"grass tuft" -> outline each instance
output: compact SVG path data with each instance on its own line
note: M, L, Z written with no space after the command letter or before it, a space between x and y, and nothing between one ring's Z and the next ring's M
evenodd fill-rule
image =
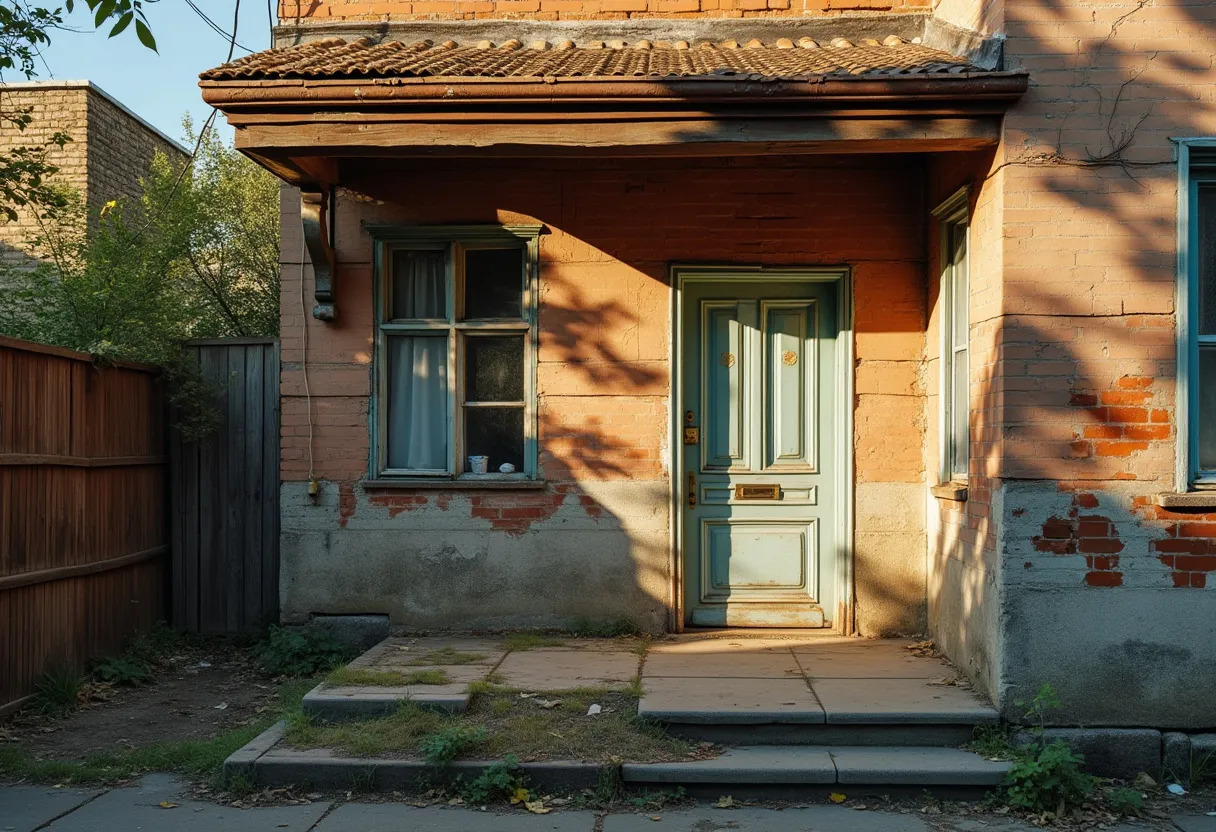
M520 652L543 647L559 647L565 645L563 639L553 635L535 631L521 631L508 634L503 640L502 645L506 650L513 652Z
M488 657L482 654L456 651L453 647L445 646L445 647L429 651L413 659L407 663L409 666L462 665L474 663L484 660Z
M373 686L402 687L414 685L443 685L452 683L450 677L443 669L432 669L406 672L394 671L382 671L362 668L340 667L330 672L325 680L330 684L337 686Z
M551 691L536 697L522 698L516 693L496 689L474 699L467 713L459 716L439 714L408 702L389 717L359 722L321 725L301 718L289 723L286 742L300 748L332 748L356 755L384 755L426 758L439 752L460 756L474 750L483 758L500 758L512 754L522 760L574 759L607 762L615 760L656 761L685 759L693 750L689 743L666 734L661 728L637 719L637 699L629 693L602 688L589 688L577 690ZM599 704L604 711L595 717L586 715L591 704ZM538 699L559 702L550 708L542 707Z

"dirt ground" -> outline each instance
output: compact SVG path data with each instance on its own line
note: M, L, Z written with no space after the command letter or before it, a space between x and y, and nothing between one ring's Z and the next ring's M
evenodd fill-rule
M258 672L247 650L225 640L204 640L164 657L152 683L138 687L88 686L83 706L64 719L45 716L28 709L0 723L0 741L15 742L23 751L43 759L81 759L98 752L152 745L161 742L211 738L226 730L250 723L277 707L276 685Z

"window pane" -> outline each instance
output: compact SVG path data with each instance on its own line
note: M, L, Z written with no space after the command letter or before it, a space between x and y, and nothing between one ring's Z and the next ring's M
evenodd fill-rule
M1197 288L1199 313L1198 334L1207 335L1216 335L1216 184L1199 184L1198 189L1198 219Z
M951 418L952 446L951 473L956 476L966 478L968 471L969 447L969 405L968 350L961 350L953 353Z
M449 453L447 444L449 395L447 381L448 346L446 336L394 336L388 338L387 464L389 468L449 470Z
M952 246L952 267L953 285L952 289L953 311L952 342L955 347L967 345L969 321L969 281L967 255L967 227L962 225L954 225L951 230Z
M471 407L465 409L466 423L466 456L483 455L488 457L488 472L496 474L503 463L511 463L517 472L523 472L523 432L524 410L519 407ZM469 470L468 460L464 459L465 471Z
M1199 352L1198 385L1198 468L1203 471L1216 471L1216 345L1200 345Z
M468 336L465 340L465 400L473 402L511 402L523 400L524 335L512 336Z
M443 251L421 250L415 251L400 250L392 252L392 266L391 319L404 319L446 318L445 264L447 255Z
M490 318L505 318L520 319L522 315L523 261L523 248L505 249L470 249L465 252L465 319Z

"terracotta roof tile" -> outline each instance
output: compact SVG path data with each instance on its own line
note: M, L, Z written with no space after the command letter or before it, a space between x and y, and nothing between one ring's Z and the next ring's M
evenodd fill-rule
M471 44L416 42L328 39L292 47L267 49L202 73L202 80L323 79L411 77L639 77L751 76L788 78L834 75L871 76L930 75L983 72L962 58L891 35L881 42L870 39L856 44L838 37L826 43L806 37L795 40L783 38L771 43L752 40L743 45L733 40L699 43L655 41L575 43L534 42L526 46L517 40Z

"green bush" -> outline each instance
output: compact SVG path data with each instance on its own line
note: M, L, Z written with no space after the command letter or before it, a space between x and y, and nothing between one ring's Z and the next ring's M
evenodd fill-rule
M482 805L495 801L508 800L520 789L526 788L526 778L519 766L518 759L513 755L508 755L503 761L495 763L488 767L476 778L466 784L462 784L459 790L461 796L468 804Z
M1097 779L1081 770L1085 757L1076 752L1062 740L1047 742L1045 738L1046 712L1060 706L1060 701L1051 684L1043 684L1028 707L1023 703L1016 703L1026 709L1024 717L1032 725L1031 730L1035 738L1030 744L1014 751L1013 765L1006 777L1003 790L1005 801L1011 806L1040 813L1053 811L1060 815L1068 806L1081 803L1093 793Z
M1054 811L1058 813L1065 807L1078 804L1091 795L1096 783L1095 778L1080 769L1085 757L1073 751L1062 739L1048 743L1035 743L1025 749L1020 750L1006 779L1004 792L1006 801L1011 806L1037 812Z
M92 676L96 681L118 686L137 686L152 681L152 673L147 664L127 657L105 659L97 663L94 667Z
M1144 805L1144 797L1142 793L1135 789L1127 787L1119 787L1111 790L1106 797L1107 804L1111 811L1119 815L1138 815Z
M423 739L420 743L419 748L424 758L433 765L442 767L468 751L483 745L488 737L484 728L458 724L445 727L436 733Z
M64 715L74 709L78 702L82 688L82 679L71 667L64 666L44 672L35 683L35 706L43 713L54 715Z
M266 637L257 648L255 654L264 671L275 676L307 676L330 670L353 657L353 652L344 647L322 632L306 627L284 627L272 626Z

